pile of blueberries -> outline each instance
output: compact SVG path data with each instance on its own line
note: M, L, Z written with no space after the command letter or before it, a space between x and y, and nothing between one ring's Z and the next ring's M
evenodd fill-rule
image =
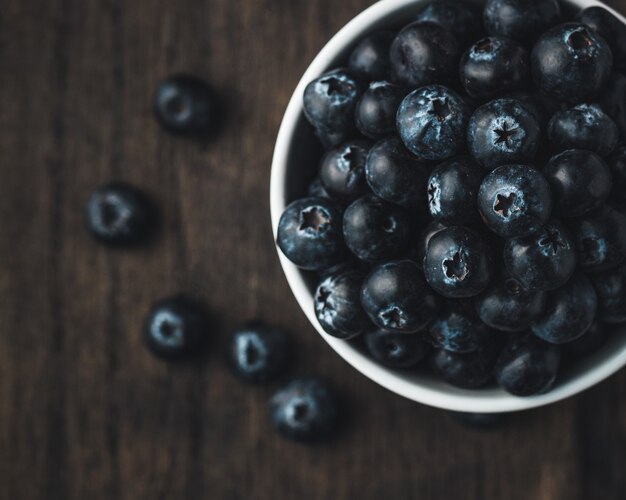
M370 34L357 43L344 67L331 70L308 84L303 95L304 112L325 150L306 196L289 204L279 222L277 244L291 263L320 276L313 303L320 325L329 335L348 340L358 337L373 358L386 366L405 369L423 365L454 386L475 390L495 381L508 392L522 397L550 391L563 367L600 347L615 325L626 321L626 75L626 27L607 10L596 6L571 15L557 0L487 0L482 14L463 2L437 1L424 7L399 32L381 31Z
M86 206L86 221L89 232L101 243L118 248L126 248L145 244L154 238L158 224L158 212L154 204L141 190L122 182L113 182L96 189L90 196ZM301 377L288 380L272 396L269 403L271 419L279 433L288 438L300 441L313 441L328 437L338 428L340 414L336 396L331 386L320 377ZM143 330L143 341L153 354L170 361L196 357L203 354L208 343L211 327L207 312L201 304L182 294L160 300L153 305L146 318ZM154 105L155 115L164 130L174 134L204 140L211 137L217 130L219 115L215 94L205 82L189 75L175 75L164 80L157 89ZM228 341L227 357L234 372L242 381L259 384L281 380L286 371L291 352L289 337L280 329L255 321L247 324L233 332Z

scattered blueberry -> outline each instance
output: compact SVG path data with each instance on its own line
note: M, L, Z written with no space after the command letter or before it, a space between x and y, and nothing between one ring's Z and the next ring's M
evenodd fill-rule
M390 55L393 73L398 82L413 88L436 83L444 83L452 81L456 75L460 52L459 44L451 32L438 25L431 22L415 22L402 29L395 38L391 46Z
M599 307L598 316L603 322L614 324L618 324L626 322L626 263L617 268L602 272L595 273L590 275L591 280L598 297L598 303Z
M324 381L317 378L296 378L275 392L269 401L271 418L276 429L280 434L289 439L306 442L317 441L327 438L336 431L339 415L337 399L333 389Z
M470 118L467 130L467 144L472 155L486 169L491 170L502 165L528 162L533 160L539 149L541 128L535 111L527 105L518 100L505 98L492 101L479 107Z
M371 148L365 165L366 179L372 191L381 198L389 202L408 208L417 208L425 205L426 195L426 185L431 166L411 156L398 137L389 137L378 142Z
M531 56L531 65L532 75L536 86L544 93L558 100L566 102L588 102L597 97L610 76L613 62L611 51L605 40L591 29L581 23L566 23L553 28L542 35L533 48Z
M395 333L380 329L369 331L365 335L364 340L369 353L375 360L384 365L391 368L399 368L406 369L414 366L424 359L429 351L429 346L422 334L413 334L409 335L400 333Z
M622 72L626 71L626 28L623 23L610 12L602 7L598 6L594 6L583 10L579 16L579 21L597 32L610 45L614 58L614 64L616 69Z
M432 236L429 242L427 251L424 261L424 275L429 285L437 292L445 297L452 298L472 297L483 291L490 282L493 270L493 259L491 250L484 242L478 233L465 227L457 226L443 229Z
M424 328L436 316L438 305L437 298L428 287L418 267L414 262L407 260L386 263L375 267L366 279L361 290L361 302L367 314L377 327L399 333L409 333L416 332Z
M370 146L369 142L362 140L353 140L329 150L321 160L319 177L327 192L334 198L341 201L351 201L368 192L364 168Z
M525 48L513 40L508 38L491 36L481 39L472 45L461 58L460 69L460 75L461 81L468 95L475 98L491 98L509 91L520 89L527 85L530 75L530 68L529 55Z
M416 17L416 20L423 23L425 22L434 23L451 32L462 46L468 45L479 37L482 30L481 20L474 8L470 5L460 1L442 0L428 4L419 11Z
M478 318L471 302L467 303L460 301L449 301L429 327L429 333L434 345L449 351L460 353L472 352L482 347L490 340L489 338L492 333L488 327Z
M145 321L143 331L143 340L147 347L156 355L165 359L176 359L192 356L199 353L208 340L209 329L207 317L201 307L189 299L182 296L174 296L159 301L153 305Z
M390 31L379 31L367 36L361 40L351 53L349 60L349 67L353 70L360 73L370 80L383 80L389 78L391 74L391 68L389 56L391 43L395 37L394 33Z
M149 201L139 190L125 183L118 182L108 184L97 189L91 194L86 205L86 221L89 232L97 239L106 244L122 246L135 244L144 241L152 230L154 223L154 214Z
M241 327L232 333L229 343L229 359L235 374L246 381L256 383L265 383L273 380L283 372L288 362L289 348L288 338L283 331L259 322L254 322Z
M411 92L402 102L397 114L397 127L401 138L406 147L419 158L425 160L443 160L451 157L463 150L465 143L465 132L469 116L469 107L457 93L441 85L430 85Z
M488 383L492 377L497 354L496 350L493 344L489 344L484 347L468 353L457 353L442 349L437 349L431 359L431 364L435 372L439 374L442 379L450 384L461 388L470 389L476 389L482 387Z
M392 134L396 131L396 116L399 105L407 94L407 90L403 87L386 81L376 81L371 83L357 104L355 116L357 129L364 135L372 139L381 139Z
M477 201L478 191L485 173L483 169L470 157L458 157L441 164L432 171L427 184L428 206L431 216L436 220L449 225L461 225L465 223L474 223L478 221Z
M184 135L201 135L215 131L219 122L217 100L211 88L203 81L195 77L187 75L174 75L163 80L157 88L154 100L154 112L159 122L164 129L172 133Z
M345 253L343 239L342 227L343 213L339 205L329 199L321 198L305 198L293 202L287 207L281 216L278 227L277 244L285 256L297 266L308 270L322 270L340 262Z
M555 220L547 222L538 232L523 238L507 240L504 248L503 259L508 272L519 282L524 289L544 291L556 289L565 284L575 271L577 260L575 242L571 233L563 224Z
M480 187L478 197L478 208L485 224L498 235L504 238L516 238L530 235L540 229L549 219L552 209L552 198L549 185L546 179L536 168L525 165L505 165L494 170L485 177Z
M539 291L526 291L519 282L506 273L496 277L485 291L475 298L475 305L477 313L483 323L497 330L517 332L528 330L533 320L538 318L543 312L546 302L546 293Z
M544 342L530 334L512 335L509 342L500 355L495 370L495 375L499 385L511 394L518 396L528 396L545 393L552 388L556 380L560 364L560 352L558 347Z
M560 8L558 0L488 0L483 11L484 24L489 33L514 39L527 44L532 44L539 36L543 32L557 23L560 17Z

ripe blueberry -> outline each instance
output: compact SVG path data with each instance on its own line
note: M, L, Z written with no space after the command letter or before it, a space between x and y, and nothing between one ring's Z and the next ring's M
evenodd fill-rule
M389 78L391 73L391 69L389 56L391 43L396 35L390 31L378 31L367 36L360 41L350 54L349 63L349 68L361 74L371 81L376 80L383 80Z
M416 17L416 21L434 23L451 32L456 38L461 46L466 46L478 38L483 30L480 19L473 7L465 3L458 1L443 0L428 4L419 11Z
M235 374L245 381L256 383L266 383L280 375L284 370L287 364L289 352L289 345L288 338L282 330L257 322L253 322L233 331L229 343L229 360Z
M488 0L483 11L484 24L488 32L493 35L498 35L511 38L527 44L532 44L540 34L558 22L560 15L560 8L558 0Z
M384 365L391 368L409 368L414 366L420 362L429 353L429 346L422 334L412 334L410 335L390 332L382 329L377 329L366 333L364 337L365 343L369 353L375 360Z
M492 377L497 354L494 344L487 344L484 347L468 353L457 353L443 349L437 349L431 359L431 364L435 372L444 380L450 384L461 388L470 389L480 388L488 383Z
M612 270L595 273L590 275L591 280L598 297L599 310L598 315L599 319L607 323L616 324L626 322L626 263Z
M357 129L364 135L372 139L380 139L392 134L396 131L396 116L399 105L407 94L407 90L403 87L386 81L376 81L371 83L357 104L355 116Z
M362 140L353 140L329 150L321 160L319 177L327 192L334 198L341 201L351 201L368 192L364 168L370 146L369 142Z
M474 351L482 347L490 341L491 331L477 316L472 304L459 301L449 301L443 308L429 327L429 335L435 345L446 350L458 353L465 353Z

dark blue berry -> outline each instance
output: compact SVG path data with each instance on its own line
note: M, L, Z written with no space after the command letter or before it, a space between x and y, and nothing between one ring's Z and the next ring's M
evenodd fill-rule
M321 160L319 177L324 187L330 195L340 201L351 201L368 192L364 167L371 144L363 140L353 140L329 150Z
M544 93L560 101L576 103L590 101L597 97L610 76L613 62L611 51L605 40L585 25L578 23L566 23L553 28L542 35L533 48L531 56L531 70L535 85Z
M371 324L361 305L360 292L365 276L363 271L353 268L340 270L328 276L319 283L314 298L314 306L316 315L320 324L326 333L335 337L343 339L349 339L359 335L371 327Z
M156 355L165 359L176 359L193 356L200 353L207 341L209 330L208 321L205 313L198 304L182 296L175 296L158 301L153 305L145 321L143 331L143 340L147 347Z
M465 353L474 351L482 347L489 341L492 333L488 327L478 318L471 302L467 303L460 301L450 302L449 300L429 327L429 335L435 345L446 350L459 353Z
M600 272L590 275L591 280L597 294L599 307L598 316L604 322L613 324L617 324L626 322L626 264L619 267L608 271Z
M483 11L483 16L485 27L490 34L511 38L530 45L546 30L558 22L560 15L560 8L558 0L488 0Z
M544 174L550 184L554 200L554 209L556 214L562 217L577 217L596 209L604 203L610 194L612 183L612 179L610 169L600 156L590 151L571 149L552 157L544 169Z
M389 56L391 43L396 35L390 31L380 31L371 34L362 39L353 50L349 59L349 67L353 70L360 73L370 80L383 80L389 78L391 74L391 68Z
M356 106L361 95L365 89L365 84L360 75L351 69L340 68L327 73L309 83L304 92L303 102L305 115L316 130L318 137L322 140L324 147L332 147L344 142L352 136L355 130L354 117Z
M365 334L364 340L369 353L375 360L384 365L391 368L409 368L414 366L420 362L429 353L429 346L422 334L414 334L410 335L399 333L395 333L381 329L376 329Z
M503 238L514 238L527 236L539 230L548 220L552 211L552 198L549 185L546 179L536 168L525 165L507 165L495 169L486 176L480 187L478 197L478 208L484 222L490 229Z
M443 349L438 349L431 358L431 364L434 370L442 379L450 384L461 388L470 389L476 389L484 386L491 380L497 355L497 352L494 344L490 343L479 349L468 353L457 353Z
M376 195L385 200L409 208L417 208L425 205L427 180L430 172L430 165L423 162L412 156L397 137L389 137L378 142L370 149L365 168L367 181L371 189Z
M572 221L572 226L582 268L587 271L598 271L610 269L619 266L626 258L626 215L605 205L597 210Z
M538 232L526 237L508 240L505 245L503 255L504 262L508 271L521 285L525 290L552 290L558 288L566 283L575 271L577 262L575 241L569 230L560 221L552 220L543 226Z
M578 18L580 22L588 26L604 38L611 48L614 58L614 65L616 69L622 72L626 71L626 26L616 17L612 13L600 6L596 6L585 9L580 13Z
M598 305L597 295L588 279L583 274L575 275L567 284L548 294L546 306L541 317L533 322L531 329L534 334L545 341L556 344L560 344L572 341L583 335L589 328L593 322L597 311Z
M119 182L106 185L95 190L90 196L86 205L86 221L89 232L98 240L107 244L120 246L137 244L145 240L153 229L154 221L154 212L148 199L137 189L127 184Z
M431 3L422 8L416 16L416 20L420 22L428 22L436 24L449 31L456 37L461 46L465 46L477 39L482 31L482 27L480 18L478 14L471 5L458 1L443 0Z
M449 225L469 223L474 223L478 221L477 198L479 188L485 174L484 170L469 157L458 157L441 164L432 171L427 184L428 205L431 216L436 220Z
M499 385L511 394L518 396L529 396L547 392L553 387L558 374L560 363L560 352L558 347L544 342L529 334L512 335L510 341L499 356L495 371L495 375Z
M164 129L172 133L184 135L194 135L212 133L217 129L218 121L218 111L217 100L211 88L203 81L195 77L187 75L176 75L163 80L157 88L154 100L154 112L159 122Z
M503 273L492 281L491 285L481 294L475 298L475 307L478 315L485 324L497 330L517 332L528 330L533 320L537 318L542 314L546 301L546 293L539 291L526 291L519 282L506 273Z
M429 285L440 294L449 298L459 298L475 296L484 290L490 282L493 270L493 259L491 250L478 233L465 227L457 226L443 229L432 236L429 242L427 251L424 261L424 275Z
M281 330L258 322L254 322L241 327L232 333L229 343L229 360L235 374L245 381L256 383L266 383L278 377L284 370L288 362L289 348L288 336Z
M467 130L467 142L469 150L475 159L489 171L499 166L508 164L529 162L533 160L539 149L541 132L540 124L534 110L519 100L505 98L492 101L481 106L471 116Z
M609 201L609 204L623 213L626 213L626 145L622 145L615 150L607 160L612 173L613 185Z
M614 121L618 127L622 139L626 138L626 77L618 72L613 72L606 86L598 98L598 103L601 107Z
M299 378L293 380L275 392L269 403L272 422L277 431L284 437L297 441L308 442L321 440L327 438L335 432L338 424L339 414L337 399L334 391L325 381L317 378Z
M603 157L607 156L617 145L619 133L616 125L610 117L602 111L598 104L581 104L554 114L548 125L548 136L552 150L559 152L570 149L580 149L592 151Z
M369 262L377 262L398 258L406 251L411 234L410 229L411 220L408 213L402 208L389 203L373 195L367 195L354 202L345 209L343 226L344 240L349 249L360 259Z
M441 85L430 85L411 92L401 103L397 116L397 125L400 136L406 147L419 158L425 160L443 160L454 156L464 148L465 142L465 134L470 112L469 107L457 93Z
M420 234L418 238L416 250L416 261L420 267L422 267L428 248L431 238L440 231L446 228L447 226L433 219L427 226Z
M355 115L357 129L364 135L372 139L380 139L392 134L396 131L396 116L399 105L406 95L407 91L404 87L385 81L373 81L369 86L362 96L357 105Z
M470 47L461 58L460 69L460 75L461 81L468 95L475 98L492 98L503 93L521 88L527 85L530 75L529 55L525 48L513 40L502 37L493 36L479 40Z
M345 254L345 250L342 227L343 215L341 207L334 201L324 198L304 198L293 202L287 207L281 216L278 227L277 244L285 256L297 266L308 270L322 270L340 262Z
M390 53L392 69L394 76L400 83L414 88L430 84L451 82L456 75L460 53L460 46L452 33L438 25L430 22L415 22L402 29L395 38L391 46Z
M378 327L399 333L411 333L421 330L434 319L438 307L437 298L428 287L417 265L413 261L405 260L391 262L375 267L366 279L361 292L361 299L363 307L370 318Z

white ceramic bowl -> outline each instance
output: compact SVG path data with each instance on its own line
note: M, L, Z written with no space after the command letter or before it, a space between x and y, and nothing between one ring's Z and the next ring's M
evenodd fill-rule
M351 343L330 336L323 331L314 314L313 295L315 284L310 275L297 268L278 251L280 261L292 291L305 314L324 340L346 361L363 374L382 386L402 396L427 405L455 411L490 413L516 411L540 406L561 400L578 393L607 378L626 364L626 330L615 336L599 351L562 376L555 387L546 394L525 398L515 397L496 387L479 390L465 390L451 386L431 375L392 370L378 364ZM289 103L280 128L273 157L270 190L270 201L272 224L275 238L280 217L287 203L303 195L306 185L313 177L321 152L303 114L302 98L305 87L309 82L344 60L352 47L366 34L377 29L405 24L426 0L381 0L351 20L323 48L305 72ZM598 4L610 10L626 24L626 19L602 3L592 0L569 0L569 4L580 9Z

